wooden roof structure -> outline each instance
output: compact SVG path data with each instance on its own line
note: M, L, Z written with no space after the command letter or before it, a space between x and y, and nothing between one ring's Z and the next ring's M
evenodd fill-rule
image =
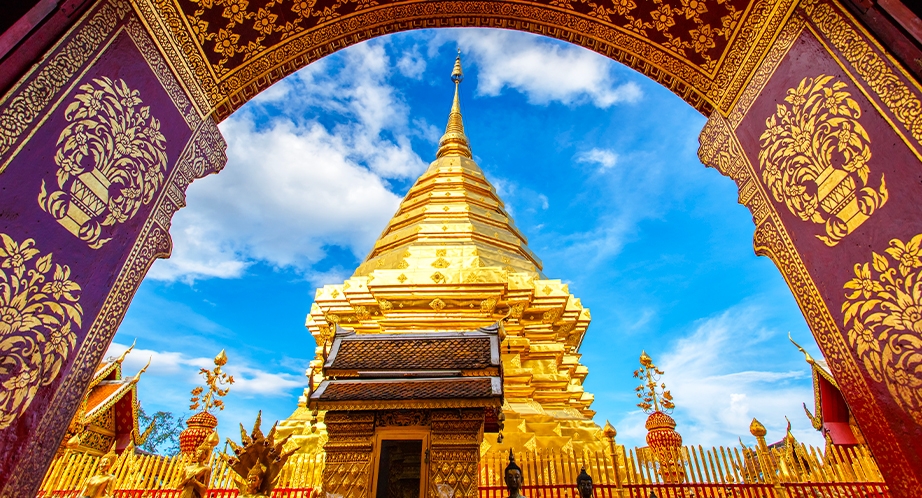
M147 367L142 368L135 376L124 378L122 372L122 363L133 349L134 345L119 356L106 358L97 367L80 407L72 421L64 442L71 450L98 455L104 454L115 445L116 452L120 453L130 445L138 446L144 443L154 427L153 423L142 432L139 425L139 403L137 393L137 384Z
M330 351L323 366L324 379L310 394L310 403L317 409L361 410L480 407L500 407L503 399L502 370L499 347L499 323L470 331L444 332L424 332L408 334L357 334L354 330L337 327Z

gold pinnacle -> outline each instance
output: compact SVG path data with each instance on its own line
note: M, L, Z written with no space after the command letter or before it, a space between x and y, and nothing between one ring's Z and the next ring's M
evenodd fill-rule
M763 424L759 422L756 418L753 418L750 427L750 432L753 436L758 437L764 437L767 433L767 431Z
M438 158L448 155L459 155L472 159L472 155L468 139L465 134L463 125L459 99L459 86L463 78L463 71L461 66L460 53L460 48L451 75L451 79L455 84L455 91L452 105L445 133L440 140L437 155Z
M617 432L615 428L610 424L610 421L606 420L606 423L604 427L602 432L605 437L611 439L617 436Z
M645 352L645 350L642 350L642 353L639 360L642 365L646 367L650 367L652 364L652 360Z
M214 361L215 365L222 366L226 364L228 359L226 353L224 349L222 349L222 351L215 357Z

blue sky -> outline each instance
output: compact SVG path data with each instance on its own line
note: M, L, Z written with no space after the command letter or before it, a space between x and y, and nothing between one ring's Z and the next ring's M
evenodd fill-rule
M307 382L304 373L315 346L303 325L317 285L342 282L365 256L411 184L433 158L447 119L453 89L449 77L457 46L461 48L466 78L461 87L462 113L475 156L544 265L546 276L565 280L594 316L581 350L590 374L584 386L596 396L597 423L612 421L625 445L643 445L645 416L635 407L633 371L644 348L666 372L664 380L675 395L677 428L687 443L733 445L739 435L749 442L748 424L756 416L769 428L769 440L781 439L787 414L801 441L823 444L803 414L801 403L813 404L809 368L787 338L788 331L813 354L820 355L795 301L771 260L754 256L751 243L754 227L748 210L738 204L735 183L697 161L697 136L706 119L659 84L604 57L569 44L527 34L497 30L454 29L403 33L369 41L326 57L268 89L219 126L228 142L229 163L221 174L195 182L188 190L188 206L173 218L174 257L156 262L141 286L109 351L115 355L137 338L137 348L125 365L130 374L153 356L152 365L139 384L139 396L147 411L164 410L187 415L189 391L199 380L195 372L225 347L230 371L236 378L218 429L230 436L240 422L251 424L258 409L268 421L288 417Z

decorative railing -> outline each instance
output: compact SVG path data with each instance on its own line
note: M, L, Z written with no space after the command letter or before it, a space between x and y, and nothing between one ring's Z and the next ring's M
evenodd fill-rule
M113 498L178 498L182 490L174 489L160 489L156 490L138 489L124 489L114 491ZM270 498L311 498L313 488L275 488L272 493ZM36 498L79 498L79 489L62 491L40 492ZM240 492L236 489L210 489L207 494L206 498L237 498Z
M864 447L818 449L801 444L787 448L767 448L719 447L708 449L698 446L682 447L670 455L656 457L648 448L626 449L619 445L614 452L584 452L549 450L515 452L516 462L522 470L525 483L524 493L527 498L579 498L574 483L583 467L595 482L595 498L730 498L887 498L887 488L873 459ZM115 498L178 498L178 487L184 467L190 463L187 458L123 454L112 469L116 477ZM54 461L42 484L40 496L44 498L75 498L84 481L95 473L99 458L79 453L66 453ZM311 490L321 485L324 455L293 455L279 475L279 485L271 498L310 498ZM503 477L508 460L508 452L492 452L481 456L479 498L505 498L506 492ZM208 498L237 498L233 472L219 458L213 458L212 479Z
M674 497L818 498L823 497L850 498L884 498L888 496L886 486L873 458L865 448L831 446L827 451L801 444L787 448L771 448L715 447L707 450L700 446L688 446L678 449L671 455L657 457L647 447L627 450L622 446L616 448L617 459L607 452L587 452L583 454L554 450L515 452L517 465L522 469L527 498L578 498L574 482L583 467L595 482L596 498L649 498L652 494L659 498ZM497 452L484 455L481 459L480 498L503 498L506 489L502 480L509 453Z
M619 487L614 485L594 485L594 498L792 498L889 498L885 485L868 483L804 483L798 484L788 483L777 486L766 484L708 484L698 483L677 485L671 484L632 484ZM581 498L575 485L525 485L521 491L526 498ZM509 495L505 486L480 486L479 491L479 498L505 498Z
M133 492L138 490L162 492L150 494L150 498L173 498L167 494L178 487L185 466L191 463L188 458L181 455L170 457L146 454L130 455L126 452L121 455L112 470L115 476L116 498L134 498L120 491ZM98 465L99 457L81 453L68 452L54 460L39 490L46 496L53 495L57 498L70 498L69 496L54 494L62 490L73 490L80 489L85 480L94 474ZM279 476L277 493L284 488L301 490L313 487L320 482L324 461L324 454L292 455ZM212 493L218 493L223 490L236 492L234 481L235 473L220 459L215 456L212 460L213 464L211 483ZM276 498L301 498L300 495L272 495ZM216 494L212 498L233 498L229 495Z

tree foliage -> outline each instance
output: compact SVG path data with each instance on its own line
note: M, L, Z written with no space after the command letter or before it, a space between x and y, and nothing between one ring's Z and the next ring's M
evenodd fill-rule
M143 444L139 446L139 449L153 453L173 456L180 452L179 436L183 429L183 421L182 417L166 411L158 411L148 416L143 407L139 407L139 425L142 432L148 427L151 422L155 422L155 426L151 433Z

